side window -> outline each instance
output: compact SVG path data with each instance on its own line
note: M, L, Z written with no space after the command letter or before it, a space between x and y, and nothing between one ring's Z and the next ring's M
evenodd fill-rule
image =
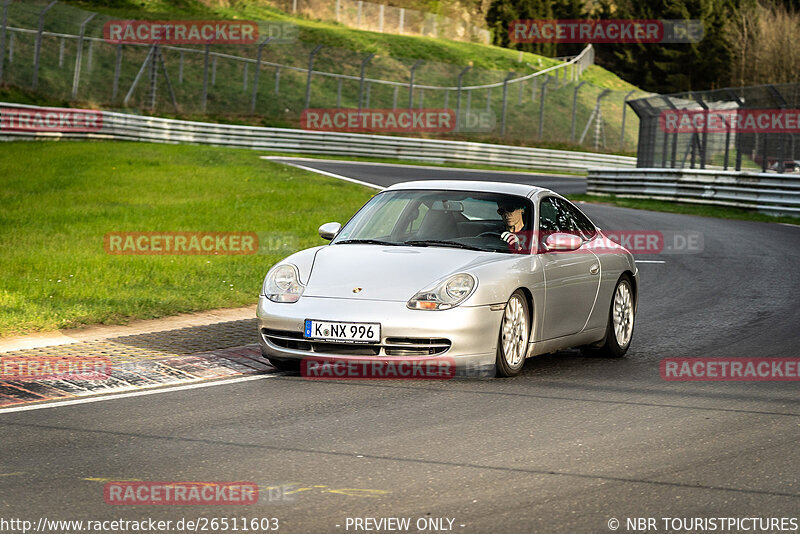
M552 232L563 231L559 228L558 219L558 210L554 202L554 197L545 197L540 201L539 220L539 228L540 232Z
M578 235L585 239L591 238L595 232L594 226L588 218L576 208L567 202L555 197L545 197L540 204L540 232L564 232Z
M595 235L595 227L587 217L576 207L569 203L557 198L552 199L557 203L559 211L563 213L565 221L569 224L572 231L577 232L581 235L583 239L589 239Z

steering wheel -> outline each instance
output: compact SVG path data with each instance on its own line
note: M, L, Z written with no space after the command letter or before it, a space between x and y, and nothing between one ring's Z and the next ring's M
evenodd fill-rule
M478 238L486 236L494 236L498 238L502 239L501 234L500 232L487 231L481 233L474 237Z

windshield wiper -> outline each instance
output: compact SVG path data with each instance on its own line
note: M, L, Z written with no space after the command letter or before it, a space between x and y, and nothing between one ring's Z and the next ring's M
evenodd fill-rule
M478 251L487 251L479 247L452 241L440 240L411 240L403 242L404 245L419 246L441 246L459 248Z
M382 245L399 246L404 243L390 242L373 239L345 239L347 240L338 241L333 244L369 244Z

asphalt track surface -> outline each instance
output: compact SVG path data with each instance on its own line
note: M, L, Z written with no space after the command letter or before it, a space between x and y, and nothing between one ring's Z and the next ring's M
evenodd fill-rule
M665 382L659 375L659 361L666 357L736 356L797 357L800 344L800 228L632 210L599 205L584 205L585 210L602 228L703 232L705 249L697 254L640 256L636 259L665 262L641 264L641 295L632 347L624 360L592 359L573 350L528 360L521 376L511 379L431 382L323 382L282 375L226 385L0 415L0 519L195 519L199 517L279 517L281 532L357 532L347 518L410 518L413 532L418 518L450 518L453 532L608 533L612 517L622 522L617 532L629 532L627 518L656 518L656 532L703 532L699 529L666 528L661 518L800 517L800 396L797 382ZM253 506L108 506L103 500L104 481L127 479L158 481L252 481L275 489ZM407 179L451 176L451 171L319 162L319 166L366 182L379 175L382 185ZM574 178L522 176L515 178L567 191L580 182ZM458 171L467 180L485 177Z

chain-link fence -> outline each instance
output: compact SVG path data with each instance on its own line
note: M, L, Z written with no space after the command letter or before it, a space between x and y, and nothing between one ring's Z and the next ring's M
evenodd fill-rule
M752 169L800 172L800 84L791 84L755 86L655 96L632 100L628 103L640 118L637 167L704 168L711 166L737 170Z
M118 44L104 37L104 28L113 18L53 2L0 0L2 15L0 35L0 83L33 90L55 101L68 101L87 106L191 118L202 117L253 124L300 128L302 112L309 108L448 108L459 114L479 113L492 119L476 129L461 125L457 131L437 134L449 138L528 145L547 144L573 144L608 151L635 150L638 118L624 109L633 92L611 91L581 80L583 72L594 63L594 50L589 46L578 56L565 61L542 58L534 65L515 61L513 71L501 71L423 60L371 55L350 50L299 41L288 43L275 39L252 44L169 45L163 44Z
M464 12L460 20L427 12L358 0L274 0L270 2L288 13L302 15L320 20L333 21L354 28L376 32L435 37L446 37L450 39L488 44L491 40L491 35L482 20L480 25L472 23L471 14Z

